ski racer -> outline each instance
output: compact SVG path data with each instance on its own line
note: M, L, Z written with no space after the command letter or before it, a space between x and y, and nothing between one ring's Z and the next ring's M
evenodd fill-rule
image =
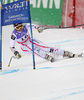
M11 50L14 54L17 59L21 58L21 57L20 53L16 50L15 45L16 42L19 43L21 48L23 52L28 54L31 53L32 53L32 43L31 38L29 34L28 30L30 27L30 25L28 24L27 24L18 23L14 24L14 29L11 36L10 44L10 48ZM33 39L34 49L34 54L35 54L40 57L44 59L48 60L52 62L54 61L54 58L47 53L54 53L60 55L62 55L64 58L66 56L72 58L76 56L78 56L78 55L71 53L71 52L56 48L49 47L45 45L45 44L40 41L36 39ZM37 27L34 25L32 25L32 29L33 28L38 30L38 32L42 32L43 30L43 28L41 27Z

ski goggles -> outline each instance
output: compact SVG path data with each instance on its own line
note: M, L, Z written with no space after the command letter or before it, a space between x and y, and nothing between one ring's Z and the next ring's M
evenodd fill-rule
M21 24L15 27L16 30L20 30L20 28L23 28L23 24Z

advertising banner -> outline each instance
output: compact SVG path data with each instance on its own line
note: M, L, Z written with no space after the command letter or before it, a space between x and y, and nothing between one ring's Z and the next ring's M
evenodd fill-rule
M19 1L7 4L5 4L3 5L2 14L3 21L2 22L2 26L7 25L13 24L16 23L27 23L28 22L29 24L30 20L29 22L28 8L28 4L27 0L21 0Z
M32 23L36 23L42 25L52 25L61 26L62 22L62 12L63 0L30 0L30 4L31 8L30 6L31 11L31 15Z

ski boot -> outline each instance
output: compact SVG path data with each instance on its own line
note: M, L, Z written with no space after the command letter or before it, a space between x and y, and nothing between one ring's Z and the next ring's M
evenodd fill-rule
M64 53L63 57L67 57L71 58L78 57L82 57L83 53L79 54L73 54L73 53L68 51L64 51Z
M67 57L72 58L76 55L74 54L73 53L68 51L64 51L64 53L63 57Z
M51 56L47 54L46 53L45 59L49 61L54 62L54 58Z

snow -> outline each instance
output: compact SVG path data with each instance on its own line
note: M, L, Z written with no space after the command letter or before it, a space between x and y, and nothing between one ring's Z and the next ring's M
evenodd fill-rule
M10 67L8 67L8 64L10 59L13 54L10 49L10 38L13 27L14 26L10 25L8 26L3 27L3 31L2 36L3 34L2 45L3 43L2 52L2 57L3 63L2 61L3 68L2 66L3 70L4 71L0 72L0 100L83 100L84 98L84 58L73 58L67 59L69 58L64 58L61 56L54 55L56 60L54 63L52 63L36 56L35 57L36 64L36 68L37 69L33 70L33 66L32 55L24 55L19 46L19 44L16 44L16 46L17 50L21 53L22 57L21 59L12 59ZM33 35L33 37L43 42L49 46L52 46L73 52L78 54L83 52L84 50L84 30L82 29L46 29L48 30L44 30L43 33L38 33L37 30L33 30L34 37Z

